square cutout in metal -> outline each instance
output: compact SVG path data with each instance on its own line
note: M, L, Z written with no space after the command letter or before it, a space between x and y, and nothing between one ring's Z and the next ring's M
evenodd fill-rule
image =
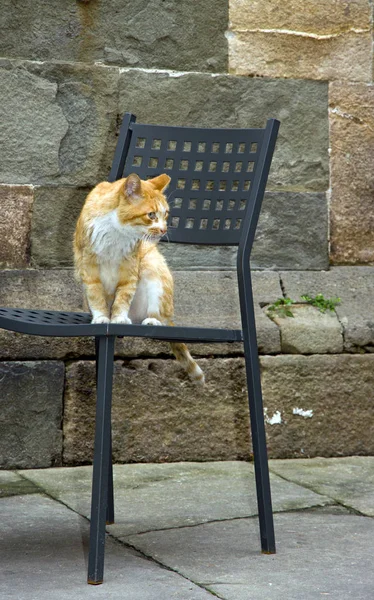
M215 219L213 220L212 229L214 230L218 230L220 225L220 219Z
M170 228L177 228L179 225L180 217L176 216L173 216L171 219L170 224Z
M214 190L214 182L215 184L214 180L208 180L206 181L205 190L209 190L210 191Z
M191 183L191 189L194 190L199 190L200 188L200 180L198 179L193 179Z
M192 229L194 226L194 218L187 218L185 224L185 228L188 229Z
M253 172L254 168L254 163L253 161L249 161L248 164L247 168L247 172Z
M189 200L189 204L188 206L189 210L196 210L197 206L197 199L191 199Z
M198 171L202 171L203 167L203 161L199 161L201 160L195 162L195 169L193 170Z
M158 158L154 157L151 157L149 160L149 164L147 165L151 168L156 168L158 165Z
M192 147L192 142L188 141L185 141L183 144L183 151L186 152L190 152Z
M171 151L175 151L177 147L177 141L173 140L169 140L167 144L167 150Z
M211 200L209 199L204 199L203 202L203 207L202 205L203 210L209 210L211 205Z
M142 163L142 157L140 156L134 156L133 159L132 166L140 167Z
M138 148L145 148L146 138L137 137L136 143L135 147Z
M181 160L179 166L180 170L188 170L189 162L188 160Z
M199 142L198 145L197 152L200 153L204 153L206 150L206 143L204 142Z
M161 148L161 140L159 139L153 139L151 147L151 149L156 150L162 149Z
M177 189L185 189L186 181L184 178L179 178L177 181Z
M166 169L171 169L173 168L174 160L169 158L167 159L166 159L164 167Z
M212 153L218 153L220 148L220 145L217 141L216 143L212 143Z

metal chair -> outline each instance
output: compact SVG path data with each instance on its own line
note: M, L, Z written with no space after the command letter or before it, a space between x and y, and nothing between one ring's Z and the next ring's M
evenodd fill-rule
M275 542L257 345L250 268L250 255L280 122L269 119L264 129L205 129L137 124L134 114L124 114L109 180L114 181L135 171L143 180L165 172L171 176L168 195L170 205L169 230L169 241L174 243L238 246L237 264L242 330L207 328L103 324L91 325L90 314L55 311L0 308L0 327L21 333L48 336L94 336L96 341L97 394L95 446L94 450L88 583L99 584L103 582L105 534L105 524L114 522L111 434L111 409L115 336L145 337L161 340L191 342L243 342L244 346L262 552L275 554Z

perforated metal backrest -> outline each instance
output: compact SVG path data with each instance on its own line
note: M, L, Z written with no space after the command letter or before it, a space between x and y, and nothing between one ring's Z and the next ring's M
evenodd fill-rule
M264 141L269 138L274 120L269 121L267 129L205 129L186 127L173 127L137 124L133 115L126 114L124 118L110 177L110 182L135 172L144 180L166 172L172 179L166 193L170 207L168 230L169 241L198 244L237 245L243 233L243 227L248 227L248 217L258 196L259 181L264 174L267 180L267 172L263 174L265 162Z

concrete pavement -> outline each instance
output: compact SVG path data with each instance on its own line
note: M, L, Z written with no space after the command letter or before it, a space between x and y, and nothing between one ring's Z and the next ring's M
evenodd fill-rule
M91 467L64 468L0 472L0 556L0 596L2 600L84 600L93 598L141 600L165 599L196 600L218 597L227 600L308 600L326 598L340 600L369 600L374 597L373 557L374 553L374 457L347 457L327 459L270 460L277 545L277 555L267 556L260 553L253 470L253 465L242 462L226 462L116 465L114 470L116 523L108 528L104 584L96 587L86 585L91 474Z

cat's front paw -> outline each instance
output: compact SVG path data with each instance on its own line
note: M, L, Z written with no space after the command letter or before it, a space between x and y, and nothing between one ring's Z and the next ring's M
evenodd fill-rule
M93 318L91 322L93 324L106 324L110 322L109 318L104 315L98 315L94 317Z
M142 321L142 325L160 326L163 324L157 319L153 318L147 318Z
M132 322L130 318L124 315L117 315L111 319L111 323L122 324L132 324Z

